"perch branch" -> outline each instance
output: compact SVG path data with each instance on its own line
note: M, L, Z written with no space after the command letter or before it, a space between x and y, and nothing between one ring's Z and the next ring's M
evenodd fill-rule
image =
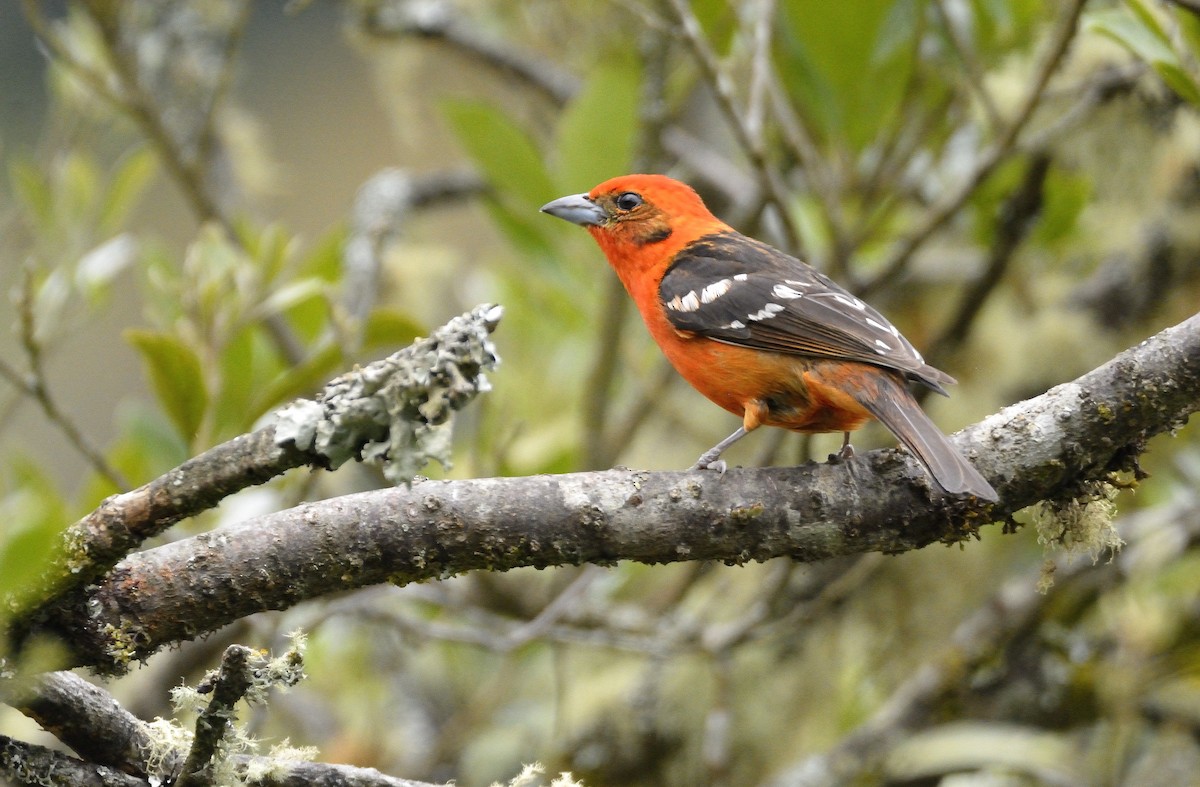
M494 570L630 560L653 563L708 559L736 563L784 556L803 562L869 552L897 553L937 542L957 542L976 535L979 527L1044 499L1069 499L1087 492L1086 483L1130 467L1149 437L1175 428L1200 406L1200 319L1200 314L1160 333L1074 381L1006 409L959 433L954 439L999 491L1002 502L988 509L975 501L937 496L912 458L897 450L874 451L846 463L712 473L612 471L548 476L427 482L311 503L129 556L73 607L63 607L46 628L61 635L75 662L114 672L172 642L190 639L257 611L286 608L308 598L384 582L406 584L478 569Z
M301 399L276 413L277 422L219 445L136 490L107 498L98 508L68 528L63 538L62 553L47 572L45 600L34 610L22 613L14 628L20 634L55 606L77 602L79 592L140 544L186 518L215 507L224 498L302 465L333 469L353 457L379 462L392 480L403 481L431 459L448 462L445 423L451 414L488 387L485 373L499 361L487 336L497 325L503 310L486 304L456 318L403 350L331 381L317 401Z

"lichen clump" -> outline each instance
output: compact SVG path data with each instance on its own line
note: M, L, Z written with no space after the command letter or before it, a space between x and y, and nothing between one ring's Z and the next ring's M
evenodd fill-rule
M353 458L376 463L393 484L406 483L433 460L449 468L451 415L481 393L491 390L486 374L500 362L489 336L502 317L502 306L482 305L448 322L433 334L388 357L342 375L330 382L316 400L300 399L275 413L276 442L281 445L293 442L298 449L317 454L331 470Z
M1070 558L1085 554L1095 564L1106 552L1112 560L1125 543L1120 537L1115 525L1116 508L1114 500L1118 490L1110 484L1101 484L1091 496L1061 501L1044 501L1028 509L1030 519L1038 534L1038 541L1047 551L1047 557L1038 586L1039 591L1046 592L1052 586L1055 563L1050 558L1052 551L1062 551Z

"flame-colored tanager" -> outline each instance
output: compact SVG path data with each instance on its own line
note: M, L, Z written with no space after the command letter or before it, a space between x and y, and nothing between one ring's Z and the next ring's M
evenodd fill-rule
M741 427L700 457L694 468L725 469L719 455L742 436L764 424L803 433L845 432L842 456L851 457L850 433L874 417L892 431L947 492L996 501L996 492L924 413L906 385L916 380L941 394L955 379L926 363L920 354L883 315L799 259L741 234L711 214L692 187L662 175L628 175L607 180L585 194L566 196L546 204L541 211L585 227L593 236L635 302L651 334L675 369L705 397L744 420Z

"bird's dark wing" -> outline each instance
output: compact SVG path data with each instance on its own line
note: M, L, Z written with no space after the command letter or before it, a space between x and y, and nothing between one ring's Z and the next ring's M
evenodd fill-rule
M943 385L953 383L955 379L926 363L919 352L880 313L807 264L772 247L738 233L728 232L705 236L687 245L677 254L660 283L659 295L669 321L676 329L734 345L789 354L865 362L895 370L944 394Z

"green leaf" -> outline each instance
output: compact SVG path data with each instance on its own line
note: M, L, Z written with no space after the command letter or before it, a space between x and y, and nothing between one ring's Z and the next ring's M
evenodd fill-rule
M70 276L64 268L54 268L36 287L32 308L34 324L34 337L37 342L44 345L55 335L63 321L67 306L71 299L72 291Z
M183 463L191 454L189 447L160 409L138 400L130 399L118 405L115 419L118 425L119 435L108 452L108 458L127 480L136 485ZM110 483L94 475L82 500L93 507L112 492Z
M999 166L973 193L969 202L972 209L971 216L973 223L972 237L975 242L984 247L989 247L994 243L997 218L1003 202L1018 186L1027 166L1027 161L1022 157L1014 157Z
M255 326L251 325L240 329L223 347L220 354L221 378L221 389L214 397L212 409L215 435L220 438L231 432L242 431L260 415L261 411L254 410L252 403L261 387L278 371L280 364L270 348L256 346L256 339L261 333Z
M138 329L127 329L124 334L126 339L141 355L151 382L159 400L176 427L189 443L194 440L208 405L209 397L199 357L190 347L176 337L167 334Z
M701 26L710 44L718 55L727 55L733 34L737 29L737 20L733 6L728 0L691 0L691 9Z
M1043 207L1033 237L1036 242L1045 245L1052 245L1070 236L1077 225L1079 215L1090 201L1092 194L1092 180L1086 176L1057 168L1052 168L1045 183Z
M377 308L369 315L363 334L363 345L368 348L409 345L417 338L426 334L427 329L410 315L397 309Z
M45 232L54 226L54 201L53 194L42 170L31 162L23 160L13 162L8 173L13 191L35 219L39 230Z
M515 210L492 199L485 204L494 223L501 229L515 249L525 255L531 263L552 264L555 259L555 247L550 233L561 233L564 227L572 229L566 222L549 222L545 216L530 208Z
M76 223L90 218L94 213L100 188L100 172L95 163L87 156L77 153L71 153L66 157L59 174L60 178L61 200L65 208L64 215L68 222Z
M287 368L259 390L254 399L251 410L257 413L264 413L282 404L298 397L311 397L344 364L344 358L341 350L335 343L331 342L311 353L301 364Z
M852 3L830 3L825 0L788 0L781 5L782 20L777 41L778 66L788 88L806 116L814 119L825 135L858 149L873 141L880 128L890 124L899 106L915 61L917 22L923 13L924 0L862 0Z
M971 23L969 32L976 55L983 64L996 63L1019 52L1028 50L1038 38L1033 32L1039 24L1048 20L1055 7L1040 0L970 0Z
M535 210L547 201L559 195L544 166L540 152L528 134L500 110L482 102L461 100L444 103L443 110L459 140L493 188L497 199L517 201L525 208Z
M156 170L157 158L149 148L143 148L128 155L111 178L108 190L100 209L99 224L102 231L108 232L116 231L140 198Z
M296 244L296 237L279 224L271 224L261 229L247 220L237 225L237 233L243 247L253 260L262 279L267 282L271 282L282 272Z
M1146 8L1138 8L1136 13L1127 6L1122 8L1102 10L1088 15L1085 21L1086 28L1111 38L1126 48L1136 56L1150 64L1168 86L1185 100L1195 105L1200 105L1200 87L1181 63L1166 34L1151 13Z
M250 309L249 316L253 319L260 320L286 312L309 300L316 299L324 303L324 296L329 287L328 282L315 278L303 278L278 288L273 291L262 301Z
M17 453L9 457L8 463L12 476L6 485L10 488L0 499L0 570L0 596L14 595L18 605L38 600L31 598L21 598L22 590L38 587L36 581L57 548L59 535L69 520L62 493L42 468Z
M611 177L628 172L633 159L639 124L638 114L640 73L631 59L622 59L611 65L601 66L588 80L581 91L565 110L559 122L557 132L558 182L562 193L583 191Z

